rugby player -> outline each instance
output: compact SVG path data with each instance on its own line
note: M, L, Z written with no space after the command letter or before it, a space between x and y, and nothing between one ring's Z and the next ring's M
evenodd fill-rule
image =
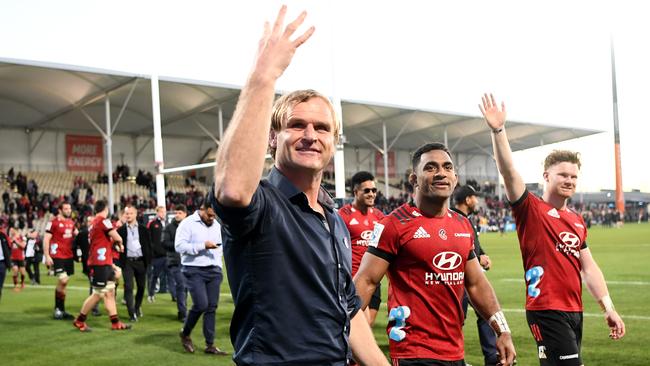
M73 320L74 316L66 312L65 308L66 288L70 276L74 274L74 261L73 244L76 231L74 222L71 218L72 210L71 203L64 202L59 205L58 214L46 226L46 230L43 241L46 265L53 268L55 274L58 278L55 292L54 319L61 320Z
M351 177L351 183L354 199L352 203L345 205L339 209L339 214L343 219L350 233L352 253L352 276L354 276L358 270L362 258L368 247L375 223L382 219L385 215L378 209L374 208L377 191L374 177L371 173L364 171L360 171ZM378 310L381 304L381 287L379 284L373 294L368 307L365 312L368 323L372 326L376 318Z
M601 307L612 339L619 339L625 335L625 324L613 306L602 272L592 256L586 242L587 228L582 216L568 207L567 202L575 192L581 164L578 154L570 151L553 151L545 159L543 176L545 183L544 196L538 197L527 190L522 178L514 166L511 150L505 129L506 111L504 102L499 108L493 95L485 94L479 107L491 132L494 154L498 169L503 178L507 197L511 204L518 234L526 281L526 313L529 326L537 345L540 365L582 365L581 347L583 323L582 280Z
M91 330L86 321L87 315L96 304L102 299L110 318L112 330L123 330L130 329L131 325L122 323L119 319L115 299L115 279L121 275L119 268L113 265L113 251L116 250L121 253L124 249L121 238L108 217L108 208L106 200L98 200L94 207L96 214L89 229L89 236L90 248L88 258L89 269L91 276L91 283L93 287L93 293L87 297L82 306L80 313L72 324L81 331L86 332Z
M475 235L468 218L449 209L449 201L458 180L449 150L441 143L429 143L420 147L414 154L412 160L413 173L408 178L414 189L414 202L402 205L375 225L371 242L354 280L363 308L367 306L372 295L384 274L388 273L389 283L388 299L389 317L388 329L390 354L394 365L408 366L417 365L464 366L464 341L462 329L464 318L462 304L465 290L478 313L488 321L498 337L496 344L501 365L512 365L515 357L515 351L508 325L492 288L484 274L474 252Z

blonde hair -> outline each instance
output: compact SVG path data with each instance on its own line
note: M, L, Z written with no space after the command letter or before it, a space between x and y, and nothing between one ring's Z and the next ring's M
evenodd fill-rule
M544 166L544 170L546 170L552 166L563 162L567 162L577 164L579 170L581 166L580 157L580 153L567 150L553 150L545 159Z
M312 89L307 89L303 90L299 90L283 95L274 102L271 120L271 129L276 133L281 131L285 125L291 108L300 103L305 102L313 98L319 98L326 102L329 107L335 123L334 136L335 144L338 143L340 130L340 122L336 115L334 107L328 98L324 95ZM270 147L269 146L270 153L275 159L276 148Z

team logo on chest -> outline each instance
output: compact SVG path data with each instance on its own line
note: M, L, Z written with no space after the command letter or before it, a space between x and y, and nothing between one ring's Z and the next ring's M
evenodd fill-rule
M449 285L462 285L464 282L464 272L462 268L459 268L463 262L462 256L456 252L447 251L441 252L434 256L432 263L435 269L435 272L425 272L425 285L436 285L440 284Z
M581 242L579 237L575 233L569 232L562 232L558 235L560 240L556 243L556 250L564 253L568 255L572 255L579 259L580 256L579 249Z
M439 237L444 240L448 240L447 239L446 231L444 229L440 229L438 232Z

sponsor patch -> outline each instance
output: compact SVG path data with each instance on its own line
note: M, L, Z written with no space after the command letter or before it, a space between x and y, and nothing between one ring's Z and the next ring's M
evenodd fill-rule
M465 237L469 238L471 237L470 233L454 233L454 236L457 237Z
M371 239L369 241L368 245L370 246L377 247L380 239L380 237L383 231L385 226L384 225L379 223L375 223Z
M538 358L541 359L545 359L547 358L545 352L545 346L539 346L538 349Z
M448 240L447 239L446 231L444 229L440 229L438 232L439 237L444 240Z

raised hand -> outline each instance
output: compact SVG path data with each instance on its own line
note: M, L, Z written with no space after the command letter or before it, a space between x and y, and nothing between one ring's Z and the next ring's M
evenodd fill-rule
M614 340L617 340L621 338L625 335L625 325L623 321L619 315L615 310L611 310L605 313L605 319L610 329L609 337Z
M506 110L504 101L501 104L501 108L500 110L493 95L484 94L482 98L482 104L483 105L479 104L479 108L484 117L487 124L492 130L496 130L501 128L505 125L506 115Z
M297 48L310 38L316 28L312 26L302 34L292 41L290 38L300 26L303 22L307 14L304 10L295 20L284 27L284 20L287 8L284 4L279 13L271 30L269 23L265 21L264 31L263 35L259 42L258 50L255 63L254 73L259 73L258 76L268 77L275 81L280 77L291 61Z

